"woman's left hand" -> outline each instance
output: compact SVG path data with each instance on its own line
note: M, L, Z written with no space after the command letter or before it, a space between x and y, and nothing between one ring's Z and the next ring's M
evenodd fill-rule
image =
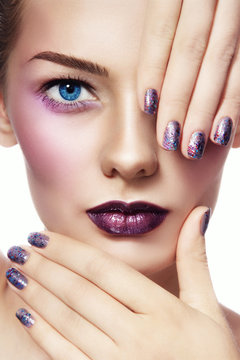
M28 285L21 290L9 285L29 306L28 310L35 320L33 326L26 328L36 343L46 351L52 359L57 360L87 360L133 360L184 359L207 360L240 360L240 354L228 324L217 301L212 285L207 264L203 229L206 207L198 207L193 210L182 227L178 241L176 262L180 289L180 294L178 298L120 260L90 245L56 233L42 232L50 238L45 248L21 246L31 254L25 264L15 266L28 278Z

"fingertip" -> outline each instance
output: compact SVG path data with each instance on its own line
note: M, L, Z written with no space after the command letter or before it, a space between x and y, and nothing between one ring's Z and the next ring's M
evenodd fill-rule
M206 231L208 226L211 215L211 208L208 206L206 206L201 205L196 207L188 214L182 227L182 233L184 233L187 237L189 233L193 234L197 234L196 235L200 233L201 235L205 234Z
M207 210L205 211L201 217L200 226L200 232L202 236L205 236L206 231L208 227L210 219L212 213L212 209L211 208L207 208Z

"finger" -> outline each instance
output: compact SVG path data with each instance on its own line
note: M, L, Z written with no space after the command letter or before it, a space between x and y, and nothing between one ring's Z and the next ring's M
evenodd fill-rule
M233 61L230 72L224 92L219 108L216 115L210 137L213 142L219 145L225 146L235 137L230 135L232 135L236 129L240 115L240 42L239 40L238 48Z
M139 103L142 109L144 110L143 100L147 89L155 89L160 92L161 87L169 58L181 8L182 0L148 0L144 29L142 37L140 53L140 59L138 69L138 91Z
M109 295L81 276L39 254L32 249L22 246L30 255L27 261L21 268L20 272L28 276L28 284L24 291L17 290L27 303L39 312L42 316L46 316L49 312L49 322L67 338L80 348L85 350L88 355L92 352L98 351L96 355L106 353L114 346L113 338L117 340L120 333L126 333L128 327L130 330L133 313ZM96 347L92 348L92 339L96 339L95 343ZM68 325L62 320L69 319ZM51 310L48 306L48 303L52 305ZM59 318L59 314L66 315ZM83 332L82 337L78 336ZM14 265L14 268L19 268Z
M175 141L171 141L169 129L171 125L171 121L178 121L180 128L182 128L194 87L207 46L215 13L217 0L209 0L199 1L185 0L182 7L181 16L176 33L169 63L161 95L158 113L157 127L158 139L160 145L167 150L176 150L179 142L179 136Z
M90 245L57 233L45 231L41 233L47 235L50 239L46 248L42 249L34 246L33 249L45 257L75 272L99 287L133 312L143 314L147 313L152 310L157 296L161 293L163 298L163 302L170 299L172 295L142 274L122 261L99 249Z
M55 330L32 309L30 307L27 309L21 308L16 311L16 315L26 330L35 342L49 355L52 360L92 360L82 352L69 342Z
M233 58L236 52L239 39L240 29L240 4L239 0L227 0L223 1L219 1L216 16L213 27L208 46L202 65L197 81L185 121L182 142L182 154L187 157L192 156L192 152L189 150L189 140L195 131L200 131L205 134L206 141L209 136L212 126L226 83Z
M194 209L190 214L182 227L178 242L176 258L176 262L178 275L180 293L180 299L187 304L203 313L216 321L220 324L225 326L226 322L219 305L214 291L208 267L207 260L204 235L210 218L211 210L202 206Z

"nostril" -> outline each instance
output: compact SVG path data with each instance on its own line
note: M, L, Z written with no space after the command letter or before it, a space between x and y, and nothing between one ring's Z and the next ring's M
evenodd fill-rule
M136 175L136 177L142 177L146 175L146 171L143 169L139 171L138 171Z

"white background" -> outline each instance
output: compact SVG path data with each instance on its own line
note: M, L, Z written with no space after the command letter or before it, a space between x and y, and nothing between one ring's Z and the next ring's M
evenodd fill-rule
M240 206L240 172L239 168L240 160L240 151L233 149L231 151L226 164L220 193L217 207L212 217L207 233L207 251L210 269L214 287L219 301L240 314L240 219L239 204ZM25 167L23 157L18 145L11 148L6 148L0 147L0 162L1 166L0 183L0 247L5 256L9 247L22 243L27 243L27 234L33 231L42 231L44 227L40 220L32 203L25 173Z

